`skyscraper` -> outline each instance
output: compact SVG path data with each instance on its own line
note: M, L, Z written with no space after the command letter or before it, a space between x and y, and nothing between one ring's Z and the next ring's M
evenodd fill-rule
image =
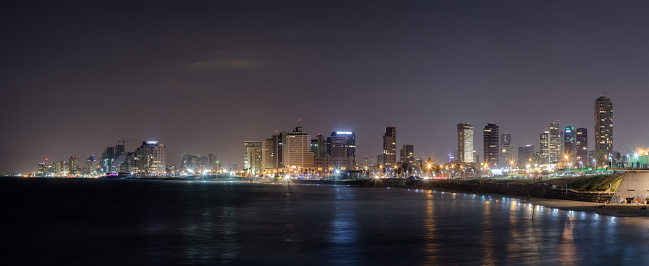
M262 170L262 141L244 141L244 168L248 173L255 174Z
M501 165L505 166L506 165L510 165L510 162L514 160L514 151L513 147L511 143L511 134L509 133L502 133L501 136L500 142L501 148Z
M75 175L79 174L80 169L79 166L79 159L75 156L71 156L68 163L69 174L71 175Z
M545 132L540 134L540 145L539 158L540 162L538 163L542 163L544 164L549 163L549 143L550 133L549 131L545 131Z
M532 160L534 156L535 150L534 151L534 146L530 144L520 147L518 147L518 166L522 168L526 167L529 163L530 166L532 164Z
M457 125L458 143L458 152L456 160L461 163L470 163L474 162L473 157L473 133L474 127L467 123L460 123Z
M595 100L595 114L594 118L595 122L595 155L600 159L611 158L613 151L613 107L611 99L601 96Z
M500 150L499 139L500 135L498 126L492 122L486 125L483 130L483 139L484 163L491 167L495 167L499 163L500 157Z
M262 168L265 169L272 169L274 168L273 139L271 138L272 139L267 139L262 142Z
M575 137L576 145L576 161L577 163L581 162L583 165L587 165L589 160L588 155L588 146L587 129L585 128L577 128L576 131L576 139Z
M410 164L414 163L414 146L412 145L404 144L402 147L401 151L400 149L400 159L401 163L406 163Z
M314 165L314 159L313 152L310 151L311 143L311 136L306 132L304 132L304 127L298 126L291 132L284 134L284 138L282 146L283 167L290 168L312 168Z
M314 158L319 158L324 157L327 153L327 143L323 135L322 134L318 134L315 139L311 139L311 150L314 154Z
M576 158L576 132L574 127L568 126L566 126L564 132L564 156L567 157L566 163L567 162L574 162Z
M396 163L396 126L389 126L385 128L385 132L383 138L383 152L384 158L383 158L385 166L394 166Z
M136 172L149 175L160 175L166 173L166 147L161 144L157 141L143 141L141 146L135 151L135 162Z
M287 132L281 132L277 133L277 132L271 137L273 150L272 153L272 164L274 169L277 169L284 168L283 159L283 148Z
M354 169L356 163L355 158L355 150L356 146L355 143L356 137L354 132L344 131L337 131L331 133L331 137L328 137L326 143L326 155L328 156L327 161L328 167L332 167L340 169Z
M563 143L562 138L562 130L560 129L560 125L559 121L554 122L550 122L550 126L548 144L548 159L549 163L555 163L563 159L562 153L563 151L562 147Z

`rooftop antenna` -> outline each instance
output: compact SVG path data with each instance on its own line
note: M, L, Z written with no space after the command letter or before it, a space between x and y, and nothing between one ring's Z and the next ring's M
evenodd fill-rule
M301 127L301 119L298 118L298 127Z

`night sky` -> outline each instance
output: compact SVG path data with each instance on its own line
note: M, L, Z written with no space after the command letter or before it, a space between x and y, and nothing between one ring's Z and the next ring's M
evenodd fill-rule
M99 157L105 147L118 144L118 140L158 140L167 147L167 165L179 165L183 152L206 155L214 151L225 166L243 165L243 141L267 139L276 130L290 131L300 118L307 133L328 135L337 130L357 132L357 161L364 155L379 155L385 125L397 126L397 145L414 144L416 157L444 161L457 144L456 124L467 121L476 127L474 145L482 160L482 128L491 121L500 126L501 133L510 132L515 147L533 143L538 151L539 135L552 120L560 120L561 125L588 128L589 148L593 150L594 102L601 94L612 99L614 106L614 149L626 154L636 146L649 146L649 122L647 118L649 70L649 1L447 1L443 2L317 1L234 1L122 2L4 1L0 6L0 87L2 92L0 173L36 171L37 163L47 158L51 161L67 160L73 154L84 159L92 153ZM128 141L126 150L133 150L140 144Z

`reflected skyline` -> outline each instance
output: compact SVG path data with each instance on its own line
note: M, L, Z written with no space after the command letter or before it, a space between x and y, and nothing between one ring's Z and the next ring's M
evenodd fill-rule
M649 263L649 255L644 247L649 243L649 221L641 217L611 217L593 213L558 210L507 197L413 189L397 189L315 185L279 185L223 182L153 181L132 180L101 182L90 180L33 179L12 183L0 179L0 200L6 201L14 195L22 195L24 200L9 207L0 217L21 217L7 220L6 228L10 228L1 247L29 263L49 257L64 259L68 256L77 256L81 262L91 258L110 263L118 259L126 259L132 262L159 263L165 262L198 264L212 262L243 264L290 264L308 261L325 265L378 264L449 264L459 263L482 264L584 264ZM21 256L32 243L31 236L35 234L41 236L39 245L47 248L29 256ZM127 257L115 258L113 250L130 249ZM85 210L82 216L64 215L80 209ZM93 207L88 209L88 202L77 199L91 196ZM102 192L89 195L84 191L95 191L100 186ZM51 197L53 187L58 188L56 197ZM109 227L109 234L97 228ZM57 211L48 210L50 205L57 206ZM80 184L73 188L65 181ZM42 196L51 200L43 205Z

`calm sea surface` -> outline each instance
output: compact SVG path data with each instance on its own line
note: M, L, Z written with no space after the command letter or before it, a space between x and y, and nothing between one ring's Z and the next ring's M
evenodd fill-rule
M121 265L126 264L232 264L347 265L480 264L649 265L649 218L618 218L582 212L572 212L536 206L510 198L424 190L305 185L276 185L193 181L93 180L69 179L20 179L2 178L0 182L0 211L2 265L25 264L52 264L56 263Z

